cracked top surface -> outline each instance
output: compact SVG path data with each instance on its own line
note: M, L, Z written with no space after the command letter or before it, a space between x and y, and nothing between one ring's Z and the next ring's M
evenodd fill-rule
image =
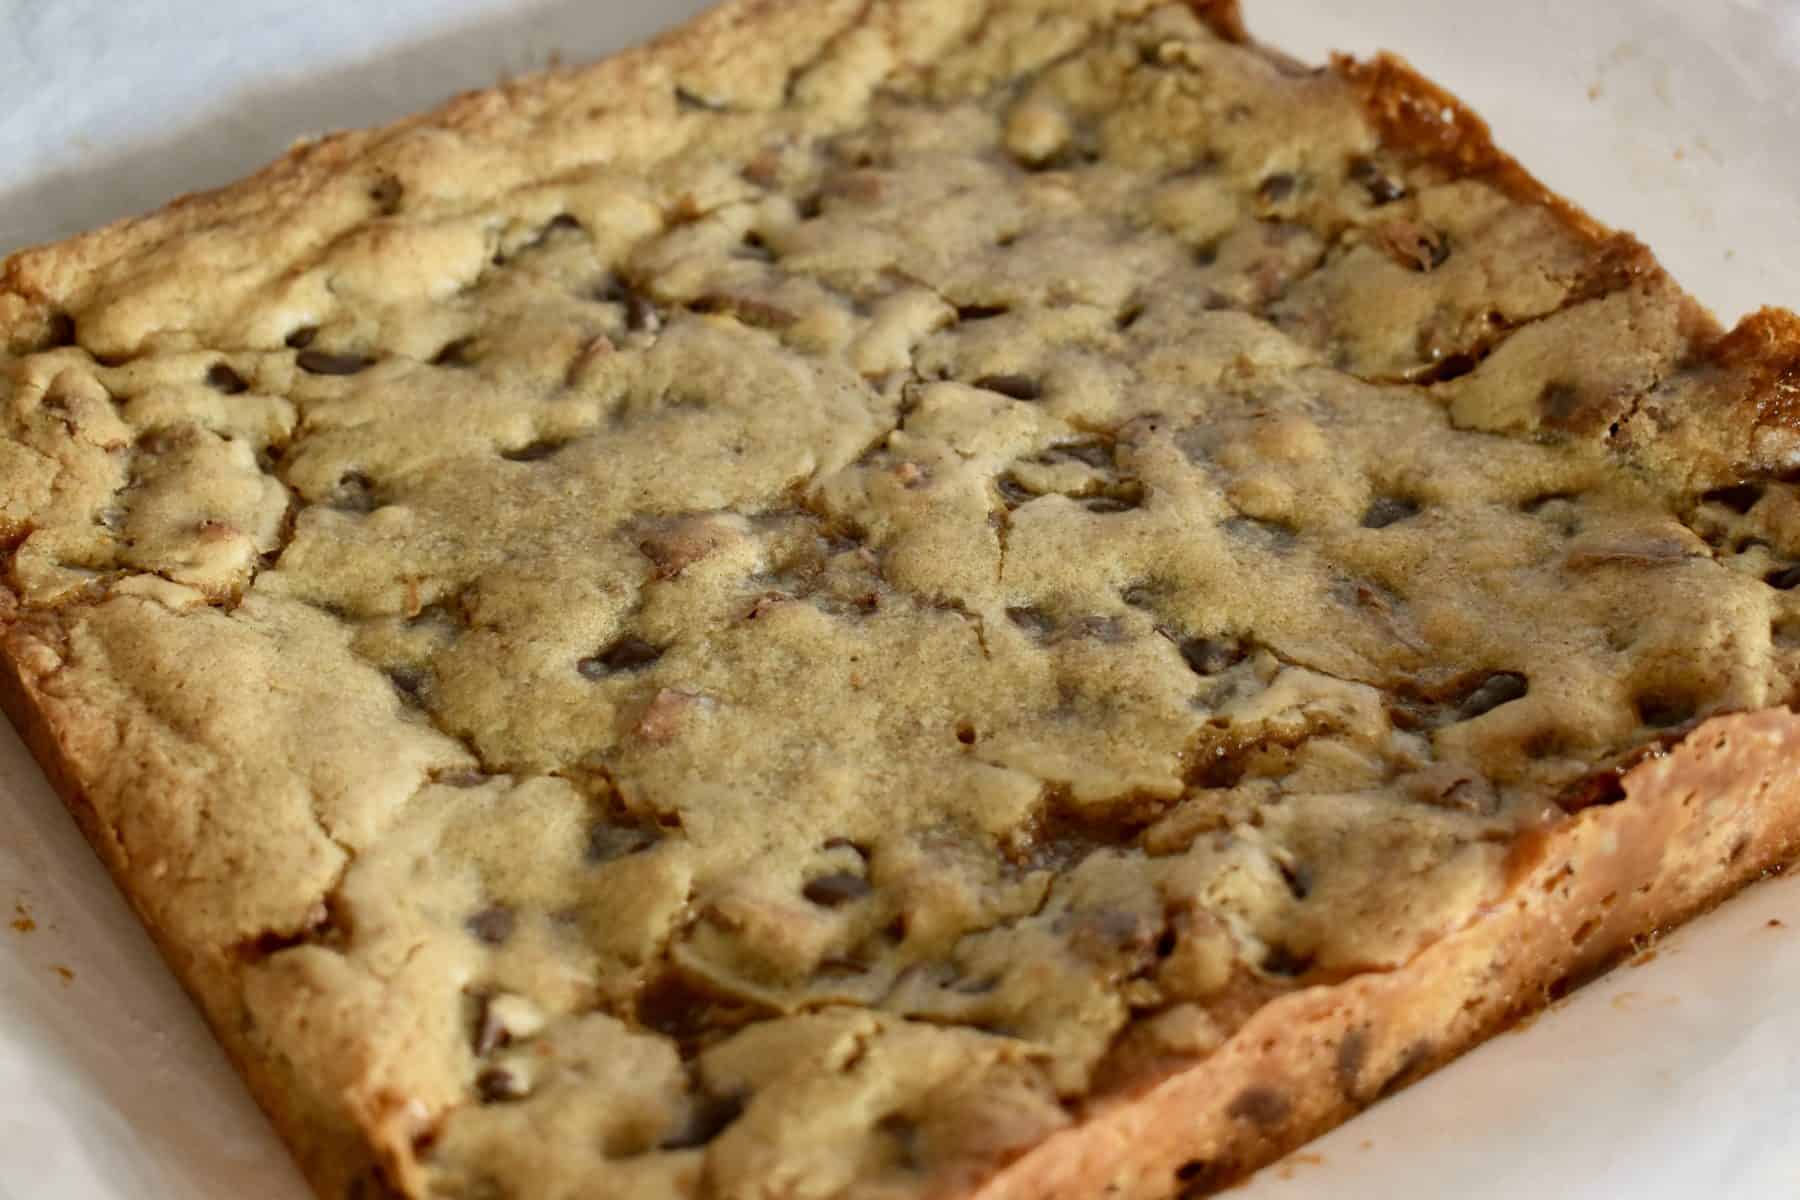
M1107 1094L1203 1056L1279 992L1401 963L1505 892L1514 838L1607 798L1608 770L1707 714L1787 702L1800 667L1793 439L1763 349L1787 335L1773 315L1726 338L1631 242L1405 130L1367 72L1309 72L1218 36L1186 8L1031 0L854 7L822 2L737 15L793 28L781 51L673 54L465 101L448 116L313 149L324 164L139 230L10 262L0 447L7 648L69 752L140 905L168 942L228 984L252 1041L279 1054L314 1107L345 1112L385 1149L389 1186L440 1197L917 1196L978 1178Z

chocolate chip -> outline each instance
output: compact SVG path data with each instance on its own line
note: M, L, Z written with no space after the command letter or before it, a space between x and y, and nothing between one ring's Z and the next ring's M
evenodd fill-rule
M1012 475L1006 474L996 478L996 487L1003 502L1010 508L1015 508L1036 498L1036 494L1026 488Z
M1087 441L1053 447L1042 457L1045 462L1074 461L1098 470L1116 470L1116 458L1114 448L1105 442Z
M1011 622L1029 635L1038 638L1045 638L1055 630L1055 621L1051 616L1036 607L1026 606L1016 606L1006 608L1006 615Z
M1800 563L1772 571L1764 576L1764 582L1774 589L1783 591L1791 590L1800 585Z
M1195 1197L1200 1196L1226 1182L1230 1172L1204 1159L1190 1159L1178 1166L1174 1171L1175 1179L1186 1186L1182 1195Z
M228 395L240 394L248 390L248 384L238 372L225 362L216 362L209 367L205 376L205 383L215 390Z
M1309 896L1312 886L1311 872L1303 866L1293 865L1283 862L1277 862L1277 866L1292 896L1297 900L1304 900Z
M1576 424L1582 412L1582 395L1576 387L1566 382L1554 381L1546 384L1539 393L1537 404L1543 420L1546 424L1559 428L1569 428Z
M416 704L420 703L429 685L429 674L423 669L408 665L401 665L387 669L386 674L394 688L404 700Z
M1101 515L1109 515L1132 511L1140 506L1128 499L1111 496L1101 496L1082 500L1082 505L1088 512Z
M702 96L684 87L678 86L674 92L677 106L681 111L718 113L729 111L729 106Z
M645 669L661 658L665 650L633 635L626 635L612 643L597 654L578 660L576 670L585 678L597 680L611 674L635 672Z
M1414 382L1426 386L1450 381L1469 375L1479 364L1479 360L1475 355L1464 352L1454 352L1438 358L1424 368L1413 373L1410 377Z
M1121 594L1122 602L1128 606L1136 608L1148 608L1153 606L1158 594L1157 589L1147 584L1136 584L1126 587Z
M379 506L373 490L372 480L361 471L350 471L341 477L331 496L331 506L341 511L367 513Z
M371 365L376 360L367 356L351 353L338 353L309 349L304 349L296 357L296 365L301 369L312 374L332 376L344 376L359 373Z
M388 174L380 174L370 188L369 194L379 214L386 216L395 214L399 210L404 191L403 186L397 178Z
M1701 502L1721 505L1741 514L1747 514L1763 496L1764 490L1761 485L1753 483L1742 483L1708 491L1702 494Z
M466 930L481 942L493 946L501 945L509 939L516 926L516 915L512 909L504 905L495 905L471 915L465 922Z
M964 745L973 745L977 740L977 733L973 725L967 722L961 722L956 729L956 735L958 742Z
M584 853L584 861L589 864L599 864L640 853L654 846L659 839L653 832L639 828L601 823L591 827Z
M461 368L473 365L473 360L470 353L476 343L476 338L472 336L465 336L453 340L445 344L430 360L430 365L454 368Z
M290 332L285 339L286 346L293 349L303 349L310 345L319 331L318 326L314 325L300 327Z
M1506 671L1490 674L1467 693L1458 706L1458 719L1466 721L1481 716L1495 708L1521 698L1527 694L1529 687L1527 676L1517 672Z
M1404 185L1384 173L1374 160L1365 156L1358 156L1349 161L1348 178L1363 187L1374 206L1381 206L1403 198L1407 194Z
M72 316L63 312L55 312L47 320L47 328L42 348L47 350L77 345L76 325Z
M958 322L976 322L990 319L1007 314L1010 310L1007 306L977 305L958 306L956 310Z
M639 1025L673 1039L687 1047L693 1047L706 1040L708 1035L742 1026L759 1015L759 1008L744 1000L725 995L710 988L701 980L675 969L668 969L648 982L638 994L634 1007L634 1016Z
M1283 945L1277 944L1270 947L1260 965L1262 971L1272 975L1291 978L1301 976L1311 969L1314 961L1312 956L1295 953Z
M1247 654L1240 642L1204 637L1182 639L1178 646L1179 653L1190 668L1199 675L1216 675L1242 660Z
M739 245L733 252L734 257L765 263L773 263L776 256L760 233L753 230L745 234Z
M509 1102L525 1098L529 1093L526 1082L520 1074L506 1066L497 1065L484 1068L476 1077L476 1090L483 1103Z
M802 890L803 896L809 901L822 907L835 908L865 896L872 891L871 885L862 876L846 872L835 872L808 880Z
M1020 401L1034 401L1039 399L1042 393L1040 384L1034 378L1020 374L997 374L980 377L973 383L976 388L995 392Z
M1373 501L1362 517L1361 526L1367 529L1381 529L1417 515L1421 509L1416 502L1402 497L1382 496Z
M1252 1085L1241 1092L1228 1104L1227 1114L1235 1118L1245 1120L1257 1125L1268 1126L1280 1124L1291 1112L1291 1104L1283 1094L1265 1085Z
M1258 198L1264 205L1278 205L1292 197L1298 187L1296 177L1290 173L1282 172L1269 175L1262 180L1257 189Z
M518 462L536 462L545 460L553 456L569 444L569 439L542 439L518 448L501 452L501 457L507 461Z
M1373 234L1379 246L1400 265L1421 273L1428 272L1442 265L1450 255L1449 240L1444 234L1411 220L1393 220L1374 229Z
M693 1099L685 1120L659 1143L659 1149L666 1150L692 1149L707 1145L714 1140L741 1115L744 1109L744 1098L738 1095L719 1096L703 1093Z

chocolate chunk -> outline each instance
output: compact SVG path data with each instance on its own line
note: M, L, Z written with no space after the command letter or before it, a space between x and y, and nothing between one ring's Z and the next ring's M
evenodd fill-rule
M1016 606L1006 608L1006 615L1013 624L1028 634L1036 638L1048 637L1055 629L1055 621L1050 615L1035 607L1027 606Z
M373 482L367 475L359 471L350 471L341 477L331 497L331 506L341 511L364 513L372 511L379 506L373 491Z
M1179 653L1190 668L1199 675L1215 675L1243 660L1246 655L1243 645L1239 642L1207 637L1195 637L1182 640L1178 646Z
M596 680L611 674L641 671L656 662L664 653L663 649L633 635L627 635L614 642L597 654L578 660L576 670L585 678Z
M209 367L205 377L205 383L215 390L228 395L240 394L248 390L248 384L238 372L225 362L216 362Z
M1309 955L1297 954L1282 944L1276 944L1270 947L1260 965L1262 971L1272 975L1293 978L1305 974L1313 965L1313 958Z
M731 111L729 105L702 96L685 87L677 86L674 92L677 106L681 111L719 113Z
M518 448L501 452L501 457L507 461L518 462L538 462L552 457L569 444L569 439L542 439Z
M956 308L958 322L973 322L986 320L1007 314L1011 310L1005 306L975 305L966 305Z
M48 318L45 337L42 343L42 348L47 350L77 345L76 325L73 317L64 312L55 312Z
M379 214L385 216L391 216L398 212L404 195L404 188L400 181L391 174L379 174L369 190L369 195Z
M653 847L659 839L655 833L645 829L601 823L591 827L584 851L584 861L590 864L598 864L640 853Z
M513 1069L502 1065L495 1065L483 1069L476 1077L476 1090L483 1103L511 1102L525 1098L530 1092L524 1076Z
M398 665L387 669L386 674L395 690L405 701L415 704L421 703L430 683L429 673L425 669L410 665Z
M808 880L802 890L803 896L809 901L822 907L835 908L865 896L872 891L871 885L862 876L847 872L835 872Z
M1772 571L1764 576L1764 582L1773 588L1784 591L1791 590L1800 585L1800 563Z
M1278 861L1277 866L1292 896L1297 900L1305 900L1310 893L1312 886L1312 874L1307 868Z
M1417 272L1428 272L1442 265L1450 255L1449 241L1443 234L1412 220L1395 220L1375 228L1373 234L1379 247L1400 265Z
M304 349L296 357L296 364L301 369L312 374L332 376L344 376L359 373L374 363L374 358L354 353L339 353L310 349Z
M1457 709L1458 719L1466 721L1481 716L1495 708L1523 697L1529 690L1528 678L1521 673L1507 671L1490 674L1463 697Z
M1362 517L1361 526L1367 529L1381 529L1417 515L1420 509L1416 502L1402 497L1382 496L1373 501Z
M1204 1196L1227 1182L1230 1177L1230 1170L1207 1160L1199 1159L1190 1159L1178 1166L1173 1173L1177 1182L1183 1185L1181 1198Z
M1763 496L1764 490L1761 485L1753 483L1742 483L1715 489L1702 494L1700 499L1704 503L1721 505L1741 514L1747 514Z
M1580 419L1583 413L1582 395L1576 387L1566 382L1552 381L1544 386L1538 397L1538 407L1544 423L1555 428L1573 430L1581 423Z
M285 346L294 349L303 349L309 346L315 338L320 329L315 324L297 328L288 334L285 340Z
M1262 180L1257 189L1257 196L1260 202L1266 205L1279 205L1293 196L1298 186L1296 177L1290 173L1283 172L1269 175Z
M1282 1093L1265 1085L1253 1085L1240 1092L1229 1104L1226 1111L1230 1116L1263 1126L1279 1125L1291 1112L1291 1103Z
M464 336L453 340L445 344L430 360L430 365L455 368L461 368L473 365L472 350L476 343L476 338L472 336Z
M1045 462L1074 461L1098 470L1116 470L1115 452L1109 444L1097 441L1086 441L1053 447L1044 457Z
M1404 185L1386 174L1373 159L1365 156L1357 156L1350 161L1347 174L1349 179L1364 188L1374 206L1381 206L1399 200L1407 194Z
M516 927L516 915L510 907L503 905L495 905L477 912L465 920L465 927L469 933L483 943L497 947L508 940Z
M973 383L976 388L995 392L1019 401L1034 401L1039 399L1042 393L1040 383L1031 377L1021 374L999 374L980 377Z
M1003 502L1010 508L1015 508L1036 498L1036 494L1030 491L1018 482L1016 478L1009 474L1004 474L996 478L996 488Z

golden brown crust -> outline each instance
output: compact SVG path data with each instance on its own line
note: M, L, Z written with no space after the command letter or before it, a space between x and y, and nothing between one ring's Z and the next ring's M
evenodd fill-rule
M1648 931L1664 930L1705 910L1800 853L1799 717L1780 709L1714 719L1624 777L1623 798L1527 843L1512 888L1473 920L1397 970L1291 994L1266 1006L1216 1053L1131 1095L1097 1100L1081 1123L1034 1148L975 1193L979 1200L1076 1200L1089 1196L1152 1197L1208 1194L1331 1128L1402 1085L1448 1062L1640 946Z
M30 664L44 661L31 632L12 623L10 612L0 605L0 711L10 721L141 922L162 957L187 992L311 1184L320 1197L354 1197L353 1182L361 1177L378 1178L379 1168L364 1131L345 1121L339 1111L302 1104L303 1091L286 1076L281 1062L247 1036L239 982L229 974L230 966L207 958L175 940L143 907L142 894L115 832L97 812L81 779L80 767L68 751L66 737L49 719L51 707ZM382 1192L372 1189L363 1194L373 1200Z

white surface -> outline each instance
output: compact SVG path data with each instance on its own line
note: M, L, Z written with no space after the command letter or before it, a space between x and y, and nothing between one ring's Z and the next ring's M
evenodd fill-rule
M1800 1010L1800 881L1769 882L1667 942L1653 963L1613 973L1523 1032L1501 1038L1269 1171L1241 1195L1247 1200L1566 1197L1800 1196ZM309 4L0 0L0 251L153 208L185 189L222 183L260 164L302 133L385 120L561 53L571 61L595 56L699 9L703 0L385 0L313 0ZM1800 0L1576 2L1572 0L1245 0L1255 32L1315 60L1329 49L1397 49L1473 104L1532 170L1612 224L1637 231L1683 281L1727 319L1763 302L1800 304ZM213 1043L10 730L0 726L0 1200L304 1200L305 1190Z

